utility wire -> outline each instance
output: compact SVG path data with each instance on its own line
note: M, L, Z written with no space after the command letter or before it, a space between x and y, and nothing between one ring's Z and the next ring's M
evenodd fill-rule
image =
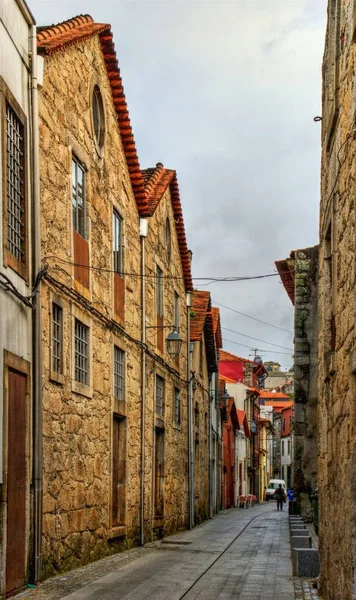
M259 349L257 348L258 351L262 353L269 352L267 353L280 354L291 356L291 353L276 351L270 349L264 350L266 349ZM223 338L223 341L226 342L241 346L245 347L250 349L250 346L247 345Z
M220 277L193 277L193 281L212 282L232 282L253 280L273 277L278 276L278 273L273 273L271 274L266 274L254 276L242 276ZM43 259L46 260L52 258L61 263L76 267L84 268L90 270L108 273L117 273L114 269L109 268L83 264L74 262L69 260L65 260L55 255L48 255ZM143 274L132 272L120 272L119 276L129 276L141 278ZM174 280L185 280L184 276L161 275L163 279ZM143 277L156 279L157 275L151 268L152 274L144 274ZM208 283L204 283L203 285L208 285Z
M292 352L293 352L293 350L287 347L263 340L252 336L235 331L225 327L221 327L221 329L240 335L244 337L245 337L258 341L284 349L289 350Z
M212 299L212 304L215 305L222 307L235 313L255 321L266 325L279 330L289 333L294 333L291 331L283 328L256 318L244 313L232 308L217 302Z

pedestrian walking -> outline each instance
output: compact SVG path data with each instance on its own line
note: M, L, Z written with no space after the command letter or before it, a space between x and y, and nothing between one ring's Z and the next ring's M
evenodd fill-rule
M283 503L284 503L286 499L286 495L284 489L282 488L282 484L279 484L279 486L276 491L275 493L275 497L277 501L277 510L283 510Z

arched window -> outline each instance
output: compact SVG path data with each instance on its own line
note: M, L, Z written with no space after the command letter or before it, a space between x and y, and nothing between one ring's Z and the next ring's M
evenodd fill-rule
M104 109L102 97L99 86L95 85L93 89L92 100L92 108L93 126L95 138L97 145L101 148L103 147L105 134L105 122Z

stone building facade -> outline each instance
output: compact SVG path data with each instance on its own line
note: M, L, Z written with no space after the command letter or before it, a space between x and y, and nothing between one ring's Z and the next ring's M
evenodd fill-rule
M328 15L323 67L321 190L320 219L319 302L319 339L318 468L320 556L321 571L320 578L322 596L327 600L350 600L356 593L356 488L355 484L356 462L356 432L355 391L356 387L355 310L355 122L356 96L355 68L356 56L356 6L352 0L328 1Z
M293 454L292 458L293 468L293 483L297 500L302 514L307 520L312 520L312 509L311 496L317 486L317 416L318 394L318 274L319 248L317 246L291 252L290 258L276 262L276 266L287 293L294 307L294 395Z
M39 309L36 277L39 272L38 249L39 234L38 221L38 155L37 132L38 122L37 99L37 63L35 22L26 3L21 0L9 0L0 6L0 558L0 598L8 597L30 582L36 580L39 568L37 540L41 530L40 491L41 464L35 459L40 425L41 385L36 375L41 353L32 351L37 341Z
M210 292L195 290L192 295L191 318L191 328L190 335L192 358L191 374L192 382L193 432L194 472L194 523L199 524L210 516L210 505L212 493L211 487L217 484L212 463L216 458L218 448L215 440L215 447L212 446L212 433L211 429L212 417L212 412L216 407L216 398L213 385L213 375L218 373L218 355L211 303Z
M148 541L188 525L188 446L187 421L188 323L187 294L192 288L189 259L176 174L159 166L147 172L140 169L110 26L94 22L87 14L53 27L39 28L38 50L45 58L44 83L40 99L42 259L49 266L42 292L43 346L43 576L82 564L131 545ZM178 331L182 342L179 358L171 358L164 340L172 328Z

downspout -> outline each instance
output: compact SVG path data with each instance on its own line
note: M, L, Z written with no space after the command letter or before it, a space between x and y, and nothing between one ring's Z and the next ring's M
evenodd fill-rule
M145 241L148 231L148 220L141 218L140 223L141 260L141 460L140 497L140 545L143 546L145 542L145 499L144 495L145 481L145 426L146 422L145 415L146 410L145 406L146 386L146 354L145 350L146 340L146 296L145 263Z
M32 341L33 345L32 368L33 410L33 498L34 502L33 543L33 562L31 572L31 580L35 583L40 582L42 571L42 516L43 494L43 443L42 420L42 338L41 315L41 283L34 298L34 307L32 319ZM37 43L36 28L34 24L31 28L31 91L32 161L32 273L33 286L41 265L40 211L40 183L39 160L39 128L38 105L37 58Z
M209 508L208 506L209 514L209 518L213 518L213 483L212 446L212 404L214 400L212 390L212 384L213 374L209 372L209 417L208 421L209 425L208 440L209 469Z
M194 465L193 434L193 422L192 383L191 375L192 365L192 354L190 338L190 321L191 299L191 294L187 293L186 297L187 315L187 370L188 392L188 484L189 506L189 529L194 528Z

